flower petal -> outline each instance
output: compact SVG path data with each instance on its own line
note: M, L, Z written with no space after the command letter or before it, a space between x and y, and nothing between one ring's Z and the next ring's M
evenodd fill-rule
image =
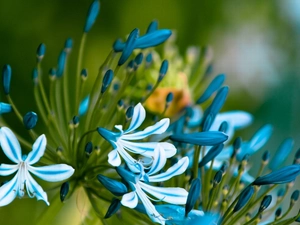
M67 179L72 176L75 170L70 166L65 164L56 164L54 165L45 166L39 167L35 167L28 165L28 171L29 171L38 177L46 181L52 182L56 182L61 181Z
M85 97L80 103L78 112L79 116L82 116L87 112L89 105L90 96L89 95Z
M165 172L157 175L151 176L149 176L149 181L152 182L161 182L167 180L168 180L174 176L182 174L187 168L189 164L189 160L188 157L184 157L181 159L175 164L171 167Z
M153 134L161 134L165 132L169 126L170 120L167 118L165 118L161 120L154 125L148 127L142 131L141 131L131 134L125 134L121 136L121 139L126 140L138 140L143 139ZM128 131L126 131L126 133L130 132Z
M127 207L131 208L135 208L137 206L138 202L138 198L135 192L134 191L129 193L128 193L124 195L123 196L121 202L121 204Z
M39 200L43 200L48 206L49 204L47 197L47 194L42 188L33 178L27 171L26 174L26 184L27 192L30 198L31 197L36 197L38 201Z
M110 165L111 163L111 165L116 167L120 165L121 163L121 159L119 155L117 150L115 149L111 151L108 155L108 161Z
M119 143L127 150L133 153L143 155L147 157L153 157L154 153L154 150L158 143L158 142L132 142L121 140L119 140ZM166 157L169 158L175 155L177 151L174 145L170 143L166 142L159 142L160 145L165 151Z
M10 204L16 197L18 192L17 193L18 185L18 174L16 174L13 178L13 179L4 184L0 187L0 207L3 206Z
M0 141L2 149L6 156L12 161L16 163L22 161L21 150L20 144L19 143L16 137L10 129L6 127L2 127L0 130Z
M154 174L158 172L163 168L166 163L167 158L166 158L164 149L159 145L161 144L157 144L157 146L154 151L154 159L150 170L147 174L149 175Z
M125 133L129 133L129 132L133 131L139 127L145 119L146 115L145 109L144 108L141 103L139 103L134 107L134 111L133 114L129 128L125 131Z
M181 188L170 188L160 187L156 187L140 182L139 183L142 189L150 194L155 197L165 202L167 202L173 204L185 204L187 199L188 193L185 189Z
M0 167L0 175L3 176L7 176L12 174L18 170L18 165L17 165L1 164Z
M44 154L47 142L45 135L43 134L38 137L33 145L32 150L28 155L25 161L26 162L30 165L31 165L39 161L39 160Z

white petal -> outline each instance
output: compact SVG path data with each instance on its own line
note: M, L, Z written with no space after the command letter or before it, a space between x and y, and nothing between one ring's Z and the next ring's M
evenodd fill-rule
M0 141L2 149L6 156L12 161L16 163L22 161L22 157L21 148L19 143L16 137L10 129L6 127L2 127L0 130Z
M138 202L138 198L135 192L134 191L129 193L128 193L124 195L123 196L121 202L121 204L127 207L131 208L135 208L137 206Z
M174 176L182 174L187 168L189 164L189 160L188 157L184 157L181 159L175 164L171 167L165 172L157 175L151 176L149 176L149 181L152 182L161 182L167 180L168 180Z
M119 155L117 150L115 149L116 150L112 150L108 155L108 160L109 164L110 164L115 167L119 166L121 163L121 159Z
M34 197L34 195L37 199L38 200L43 200L48 206L49 204L47 197L47 194L37 182L33 179L31 175L27 172L26 175L26 186L29 197Z
M18 165L17 165L1 164L0 167L0 175L3 176L7 176L12 174L18 170Z
M160 187L156 187L140 182L139 183L142 189L150 194L155 197L165 202L167 202L173 204L186 204L188 193L185 189L181 188L170 188Z
M217 115L213 124L214 129L212 130L218 130L220 124L224 121L226 121L231 124L234 128L235 129L240 129L245 127L251 124L253 120L253 116L250 114L244 111L240 111L236 110L237 111L231 111L223 113L220 113Z
M161 224L164 225L166 219L164 218L159 214L154 206L149 199L148 199L146 194L144 193L138 183L136 186L135 184L136 190L136 192L143 204L148 215L153 222L156 222Z
M162 146L161 147L165 150L166 157L169 158L175 155L177 151L174 145L170 143L166 142L132 142L121 140L117 141L127 150L133 153L143 155L147 157L153 157L154 153L154 150L158 143Z
M154 151L154 155L153 158L154 158L150 171L149 170L148 175L154 174L160 171L164 166L166 162L167 158L166 158L164 149L159 145L161 144L157 144L157 146Z
M74 172L74 170L71 166L64 164L56 164L52 165L39 167L28 166L28 171L29 171L38 177L46 181L52 182L56 182L65 180L72 176Z
M146 115L145 109L144 108L141 103L139 103L134 107L134 111L133 114L129 128L125 131L125 133L129 133L129 132L133 131L139 127L145 119Z
M29 165L31 165L39 161L39 160L44 154L47 142L45 135L44 134L38 137L33 145L32 150L28 155L25 161L26 163L27 161Z
M115 125L116 130L117 128L122 134L123 130L123 126L121 125Z
M13 178L13 179L4 184L0 187L0 206L4 206L9 204L15 199L17 195L18 185L18 174L16 174Z
M121 136L121 139L126 140L138 140L143 139L153 134L161 134L165 132L169 126L170 120L167 118L165 118L161 120L154 125L148 127L142 131L137 132L132 134L125 134ZM129 133L129 131L126 131L126 133Z

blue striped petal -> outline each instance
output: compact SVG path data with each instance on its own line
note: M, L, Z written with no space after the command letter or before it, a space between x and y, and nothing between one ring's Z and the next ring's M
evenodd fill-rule
M167 118L161 120L154 125L148 127L142 131L137 132L132 134L124 134L121 138L124 140L136 140L143 139L149 136L150 135L157 134L161 134L165 132L169 126L169 121L171 121ZM127 129L126 133L130 132Z
M26 186L27 192L30 198L31 197L36 197L38 201L39 200L43 200L47 205L50 205L48 201L47 194L42 188L32 177L27 171L26 173Z
M18 165L17 165L1 164L0 167L0 175L3 176L7 176L12 174L18 170Z
M134 108L134 110L130 125L129 124L129 128L123 133L128 133L135 130L136 129L140 126L145 119L146 115L145 109L144 108L141 103L138 103Z
M161 216L157 211L153 204L150 201L145 193L144 193L138 183L137 185L135 185L137 195L138 195L143 204L145 208L146 212L151 220L154 222L156 222L164 225L166 220L166 219Z
M117 150L115 149L116 150L112 150L108 155L108 161L110 165L111 163L111 165L116 167L120 165L121 163L121 159L119 155Z
M166 163L166 158L167 160L164 149L159 145L161 144L157 144L157 146L154 151L154 155L153 157L154 159L150 170L147 174L149 175L154 174L158 172L163 168Z
M38 137L33 145L32 150L28 155L25 161L26 162L30 165L31 165L39 161L39 160L44 154L47 142L46 139L46 138L44 134Z
M147 157L153 157L154 153L154 150L157 144L159 143L161 147L165 150L166 157L169 158L175 155L177 150L173 144L166 142L130 142L122 140L120 140L119 143L127 150L133 153L143 155Z
M134 208L136 207L138 203L138 199L137 195L134 190L133 192L128 193L123 195L121 202L122 205L130 208Z
M12 161L16 163L19 163L21 160L22 162L21 148L19 143L16 137L10 129L6 127L2 127L0 130L0 141L2 149L6 156Z
M13 179L4 184L0 187L0 207L3 206L10 204L16 197L18 192L18 174L16 174L13 178Z
M29 171L38 177L46 181L52 182L56 182L65 180L72 176L75 170L70 166L65 164L56 164L54 165L45 166L39 167L33 167L29 165L28 166L28 171Z
M189 164L189 160L188 157L184 157L181 159L175 164L171 167L165 172L157 175L151 176L149 176L149 181L152 182L161 182L167 180L168 180L173 177L182 174L186 170Z
M170 188L160 187L156 187L140 182L139 183L139 184L143 190L160 200L173 204L185 204L187 199L188 193L185 189L181 188Z

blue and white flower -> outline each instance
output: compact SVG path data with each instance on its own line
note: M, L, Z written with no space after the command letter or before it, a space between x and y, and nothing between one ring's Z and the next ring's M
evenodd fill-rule
M142 155L149 158L153 157L155 147L157 146L158 142L136 142L137 140L141 140L151 135L156 134L160 134L164 133L167 129L170 122L168 118L165 118L161 120L154 125L148 127L142 131L140 131L133 133L142 123L145 120L146 114L145 110L141 103L140 103L135 106L131 122L127 130L123 131L122 125L118 125L114 126L121 132L113 132L108 130L104 128L98 128L99 134L108 141L110 142L114 149L108 155L108 162L112 165L116 167L121 164L121 157L125 160L130 169L134 172L140 172L137 162L127 151L133 153ZM166 158L170 158L176 154L176 149L174 145L170 143L166 142L160 142L160 146L164 149Z
M188 157L181 158L178 162L171 167L165 172L157 174L164 166L167 160L166 153L160 144L158 144L154 151L154 156L153 162L149 171L146 174L142 165L141 166L142 169L140 174L136 175L128 171L121 167L118 167L117 170L121 177L126 180L132 190L133 191L122 196L121 204L127 207L131 208L135 208L138 204L139 199L143 204L146 212L153 222L164 224L167 218L162 217L150 200L157 201L162 201L167 202L173 204L177 204L181 205L186 203L188 193L185 189L181 188L173 188L152 186L146 183L153 182L162 182L170 179L175 176L183 173L186 169L188 167L189 161ZM159 200L154 200L145 193L147 193Z
M36 197L39 200L43 200L48 206L47 194L37 182L33 178L30 173L46 181L53 182L61 181L69 178L74 173L74 169L72 167L65 164L60 164L37 167L31 166L39 161L39 160L44 154L46 146L46 138L44 134L38 137L32 147L32 151L27 155L22 155L21 148L19 143L16 137L10 129L6 127L2 127L0 130L0 140L2 149L5 154L14 164L0 164L0 176L7 176L16 172L15 176L9 181L4 184L0 187L0 206L4 206L10 204L17 196L21 198L27 193L30 198Z

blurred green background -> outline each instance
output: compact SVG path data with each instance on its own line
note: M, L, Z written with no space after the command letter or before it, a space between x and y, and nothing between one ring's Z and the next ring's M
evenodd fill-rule
M295 139L294 153L300 145L300 15L300 0L288 0L266 1L254 0L250 1L194 0L185 1L179 0L112 0L102 0L100 14L88 37L84 61L84 66L87 67L91 76L95 75L99 66L109 52L113 43L116 38L123 37L137 26L143 33L151 21L157 19L161 28L169 28L177 31L177 42L181 52L184 53L186 48L191 45L203 46L210 45L214 51L214 61L213 74L224 73L228 76L226 83L231 88L230 95L224 110L241 109L252 113L255 117L254 124L245 131L240 132L246 140L250 138L253 132L265 123L271 123L274 127L274 133L266 148L274 151L284 138L291 137ZM57 57L64 44L66 38L71 37L74 41L73 53L77 54L86 14L91 1L83 0L74 1L70 0L30 0L26 1L18 0L5 1L0 0L0 66L7 64L11 65L13 72L11 95L20 108L24 112L35 108L33 98L31 72L35 64L36 47L42 42L46 43L47 50L43 65L45 72L57 64ZM29 199L22 201L17 200L8 206L0 209L0 224L32 224L41 210L45 207L44 203ZM71 220L80 218L76 213L71 215L67 214L75 209L65 210L59 215L62 220L61 224L70 224ZM4 114L4 118L13 121L14 117ZM71 56L71 65L75 66L76 58ZM286 164L290 163L294 156L293 153ZM1 91L1 100L5 100ZM59 224L58 220L54 223Z

